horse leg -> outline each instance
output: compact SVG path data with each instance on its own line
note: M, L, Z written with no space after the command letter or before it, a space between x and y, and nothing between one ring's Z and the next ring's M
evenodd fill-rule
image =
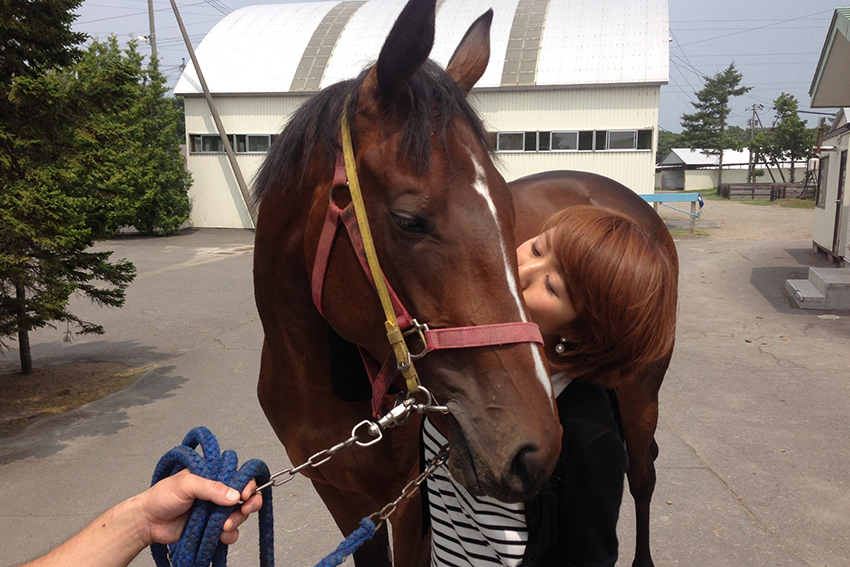
M625 434L629 465L627 473L630 491L635 501L636 543L633 567L654 567L650 549L650 505L656 482L656 474L654 461L658 453L658 447L654 437L658 419L658 393L670 359L669 354L666 358L643 370L640 376L636 376L616 388L623 429Z
M314 487L333 517L345 538L357 529L362 518L379 509L379 507L371 498L359 493L343 491L326 483L318 481L313 481ZM385 524L377 531L372 539L363 543L359 549L353 554L354 562L357 567L392 567L389 544L388 531Z

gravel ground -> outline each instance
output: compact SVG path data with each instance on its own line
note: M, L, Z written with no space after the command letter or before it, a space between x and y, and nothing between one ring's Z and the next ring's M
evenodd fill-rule
M777 205L755 205L740 201L720 200L706 200L700 218L696 222L695 228L717 238L767 240L811 240L814 220L814 209L803 209L784 207ZM673 220L680 226L687 216L663 207L658 211L665 220Z

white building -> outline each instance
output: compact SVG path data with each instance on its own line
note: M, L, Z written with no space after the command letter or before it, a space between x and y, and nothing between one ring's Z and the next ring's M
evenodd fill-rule
M430 57L445 66L470 23L492 6L494 13L489 67L470 97L492 135L501 159L498 167L508 180L544 170L570 169L599 173L614 178L639 193L653 193L660 86L668 81L668 19L666 0L437 0L436 42ZM352 78L377 58L385 37L407 0L334 1L253 6L234 11L213 28L196 49L199 62L246 179L251 181L272 141L294 111L315 92L338 81ZM200 227L251 227L251 222L193 68L188 67L174 91L185 98L189 170L193 176L191 224Z
M699 149L681 148L672 148L656 168L655 188L664 191L684 190L689 191L703 191L716 190L718 186L719 156L706 154ZM746 149L740 151L728 149L723 152L723 183L747 183L750 164L750 150ZM753 167L756 173L753 183L781 183L784 175L785 181L790 181L791 173L791 162L772 163L760 161ZM800 182L804 179L806 163L798 161L795 165L795 179Z
M847 158L850 147L850 126L847 108L850 104L850 7L835 9L809 93L812 101L811 108L842 108L823 140L823 150L820 157L813 238L814 245L840 261L850 258L850 192L845 190L845 180L847 172Z
M850 146L850 81L850 7L835 9L809 93L812 108L842 108L824 137L819 158L812 164L818 172L818 182L815 195L816 201L813 231L813 247L836 260L839 266L845 265L850 257L850 194L845 190ZM850 267L829 268L809 267L807 280L786 279L785 290L799 308L850 310Z

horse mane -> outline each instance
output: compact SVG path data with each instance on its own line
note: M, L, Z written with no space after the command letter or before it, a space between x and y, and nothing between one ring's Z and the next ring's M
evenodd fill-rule
M358 101L359 91L370 69L366 68L357 78L330 85L308 100L296 111L271 148L254 182L253 195L257 204L268 191L276 187L293 190L302 185L311 163L332 174L340 146L339 136L340 118L348 100L352 101L347 108L349 123L353 124ZM422 173L430 167L432 134L439 136L440 143L447 147L447 135L452 120L458 117L470 128L474 136L489 150L491 145L481 119L466 99L466 95L449 75L435 62L428 60L414 75L408 83L406 95L388 105L385 111L388 115L400 110L403 117L402 136L399 152L415 173ZM290 180L293 174L298 176L297 183ZM357 143L355 130L352 134L355 147Z

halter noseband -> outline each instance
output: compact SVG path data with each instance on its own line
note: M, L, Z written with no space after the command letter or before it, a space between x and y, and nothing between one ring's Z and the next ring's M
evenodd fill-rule
M380 366L362 347L358 347L372 384L372 411L377 416L387 399L387 391L397 372L401 372L410 393L418 393L420 382L413 361L433 350L490 346L529 342L544 344L538 325L530 322L517 322L439 329L432 329L411 317L387 281L380 266L372 237L356 170L355 159L347 115L344 110L341 122L342 151L338 152L325 222L321 233L312 275L312 300L323 315L322 291L335 236L340 223L344 225L362 268L376 289L386 318L385 325L388 340L394 353ZM352 202L341 210L334 200L332 195L337 187L348 187ZM417 337L422 349L416 353L411 353L406 341L409 336Z

